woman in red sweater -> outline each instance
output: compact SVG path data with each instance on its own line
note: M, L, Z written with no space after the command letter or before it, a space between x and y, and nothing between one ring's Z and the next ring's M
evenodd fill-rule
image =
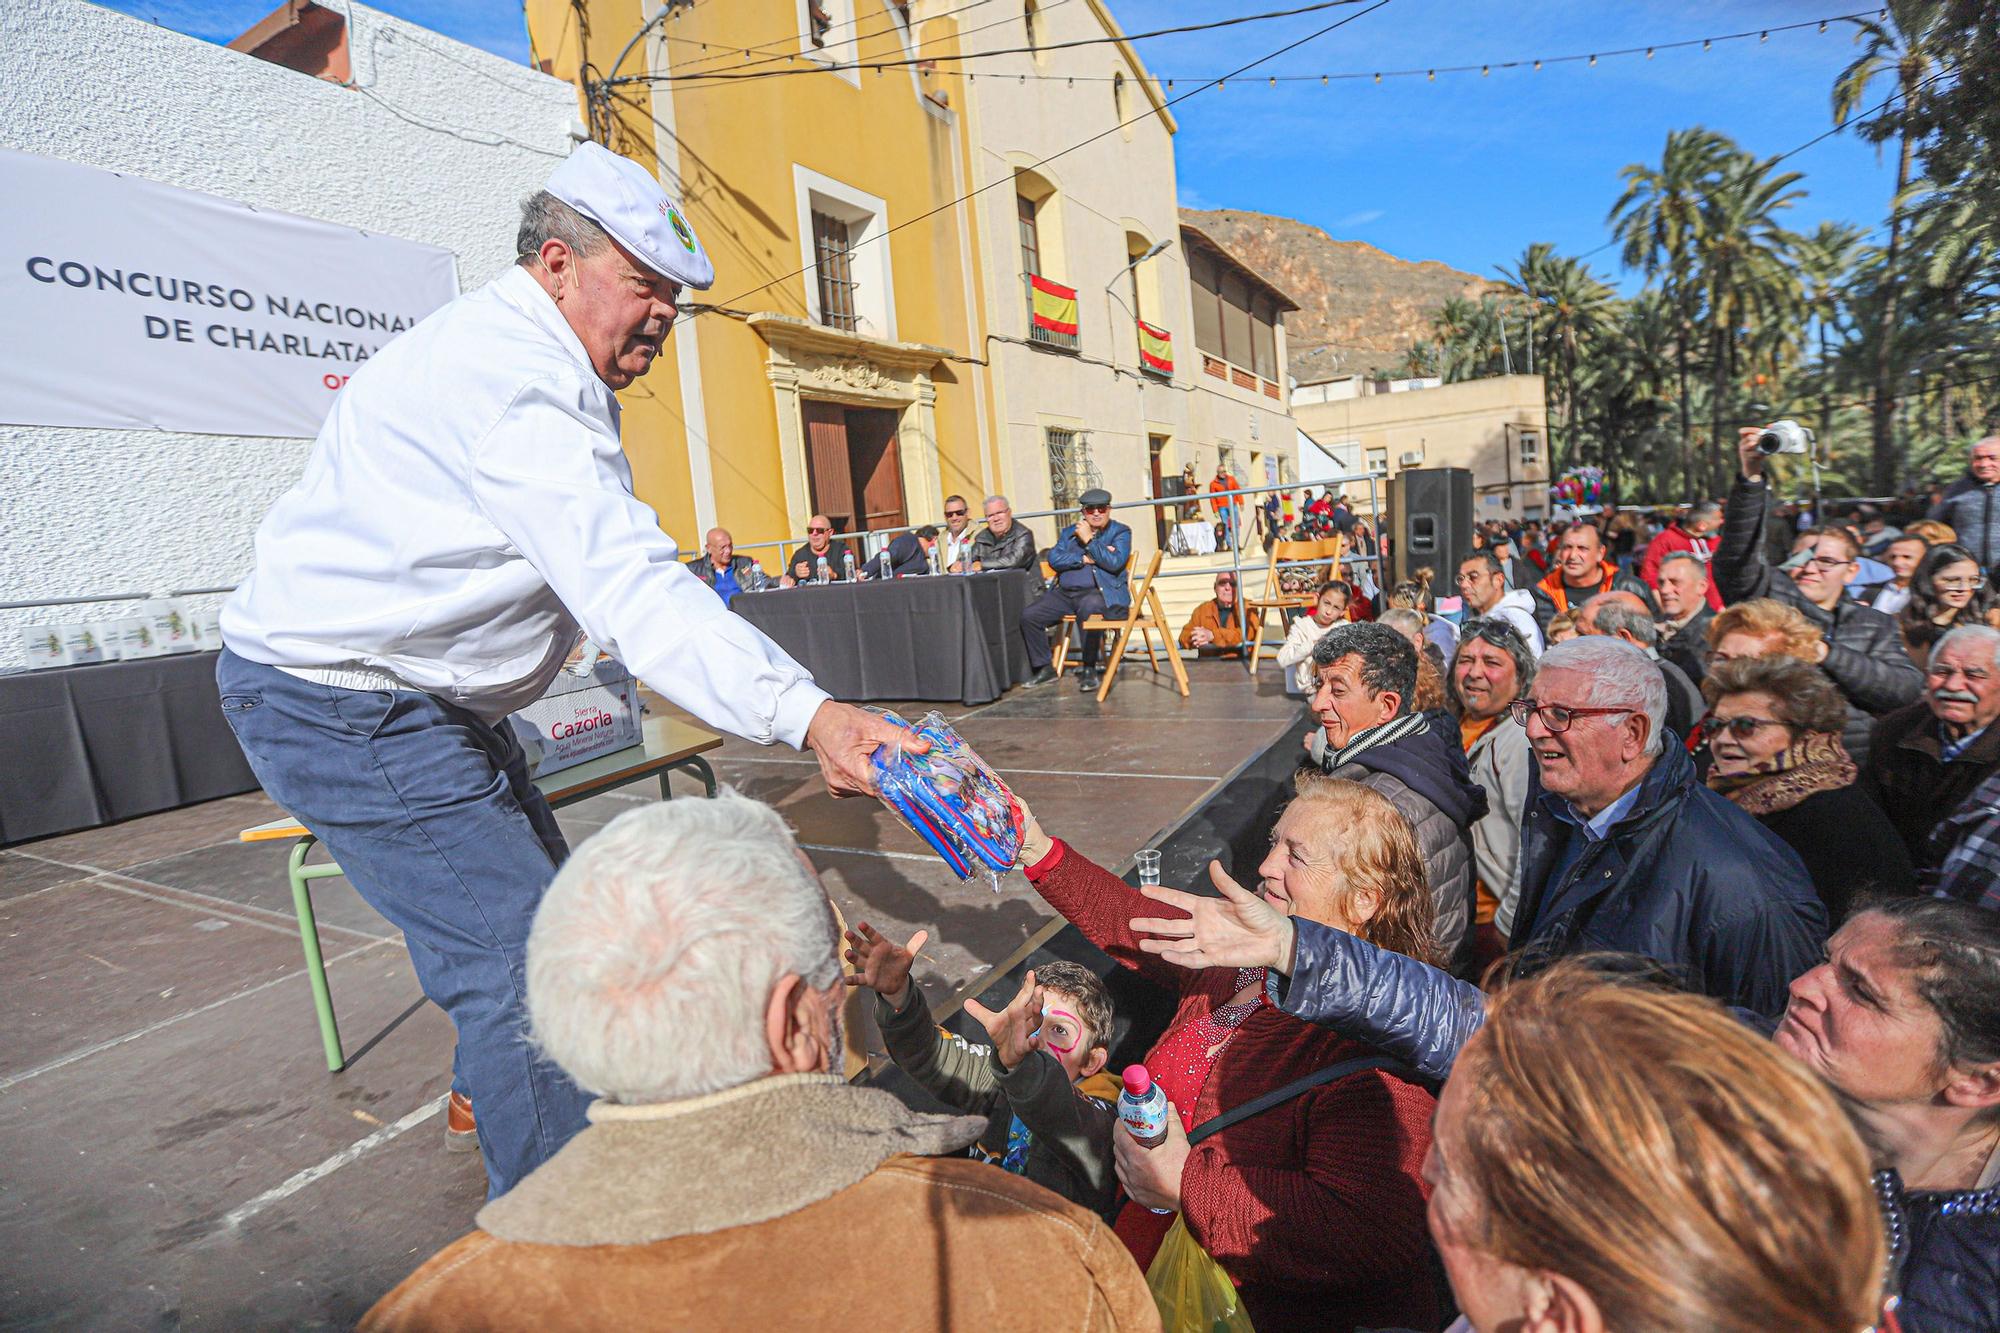
M1119 1175L1129 1193L1115 1226L1142 1269L1149 1266L1176 1213L1235 1282L1258 1333L1388 1327L1435 1330L1441 1321L1425 1220L1427 1193L1420 1169L1431 1140L1432 1095L1380 1070L1361 1071L1307 1092L1188 1147L1187 1129L1326 1066L1378 1052L1277 1009L1265 969L1185 971L1141 950L1130 921L1169 912L1045 833L1028 813L1021 860L1040 894L1100 949L1180 996L1175 1018L1144 1061L1174 1107L1167 1140L1149 1151L1119 1134ZM1435 964L1432 900L1411 828L1384 797L1359 784L1308 773L1274 829L1272 850L1259 868L1261 894L1278 910L1346 930L1376 944ZM1211 862L1218 884L1228 877Z

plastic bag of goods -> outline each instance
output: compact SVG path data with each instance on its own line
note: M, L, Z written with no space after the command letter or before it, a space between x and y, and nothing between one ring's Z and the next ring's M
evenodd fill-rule
M909 828L934 849L962 881L980 876L998 893L1001 879L1016 863L1024 828L1020 809L1009 788L935 710L913 724L886 710L878 710L884 718L931 741L929 751L921 754L880 746L871 757L883 803Z

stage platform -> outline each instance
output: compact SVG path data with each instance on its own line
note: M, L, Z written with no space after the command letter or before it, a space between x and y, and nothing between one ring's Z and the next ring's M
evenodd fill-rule
M469 1228L485 1187L477 1157L446 1153L441 1112L453 1043L448 1022L420 994L398 935L340 879L318 880L314 892L332 989L351 1063L340 1075L325 1071L284 873L285 844L239 844L236 833L279 813L262 795L244 795L0 851L0 1247L0 1328L349 1328L372 1302L432 1252ZM1275 666L1250 679L1237 662L1188 662L1194 693L1184 701L1143 663L1125 668L1102 706L1067 681L944 712L1033 806L1047 828L1113 869L1204 806L1236 769L1300 726L1298 702L1284 697ZM797 830L844 915L891 932L932 931L917 978L941 1009L1021 953L1050 927L1051 915L1017 873L996 894L982 884L962 885L873 801L828 799L810 757L733 741L710 756L721 780L777 806ZM648 796L634 788L567 808L559 818L573 845Z

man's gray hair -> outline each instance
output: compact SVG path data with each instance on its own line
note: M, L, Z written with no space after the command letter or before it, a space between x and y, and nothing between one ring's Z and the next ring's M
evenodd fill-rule
M1599 595L1588 600L1582 609L1588 612L1599 633L1608 636L1627 633L1643 647L1652 648L1658 643L1658 629L1650 615L1631 606L1624 598L1637 595L1614 592Z
M1932 661L1947 647L1955 643L1984 644L1997 662L2000 662L2000 629L1980 624L1960 625L1943 635L1932 650Z
M982 505L982 509L986 506L998 502L1011 511L1011 504L1005 496L1000 494L994 494L986 497Z
M542 246L550 239L560 240L580 258L591 258L610 245L608 234L595 222L545 190L536 193L523 201L521 222L517 234L517 262L525 265L538 259Z
M1701 584L1705 587L1709 580L1708 564L1689 551L1675 551L1663 556L1660 562L1660 568L1664 569L1667 564L1673 562L1684 562L1691 566L1698 573Z
M1723 513L1722 505L1716 501L1706 500L1693 504L1688 513L1688 520L1693 521L1710 518L1720 518Z
M725 788L715 799L658 802L622 815L577 848L553 881L540 904L527 944L527 1006L533 1039L543 1052L588 1091L627 1104L679 1100L738 1086L771 1072L765 1015L773 989L787 973L822 991L840 978L834 918L825 893L800 859L791 833L774 809Z
M1314 646L1313 659L1316 669L1323 669L1350 655L1357 656L1360 664L1359 674L1364 687L1376 694L1395 691L1399 697L1399 716L1412 710L1418 674L1416 649L1401 633L1378 622L1342 622L1326 630Z
M1558 669L1576 672L1587 681L1585 699L1561 701L1575 705L1636 709L1648 719L1647 755L1660 753L1667 706L1666 682L1656 664L1632 643L1606 635L1578 637L1550 647L1537 664L1541 676Z

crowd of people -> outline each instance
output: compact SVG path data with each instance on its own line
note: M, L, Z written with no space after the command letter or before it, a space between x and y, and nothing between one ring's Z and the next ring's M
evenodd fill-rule
M1422 585L1391 590L1374 621L1354 619L1354 589L1330 582L1291 627L1280 663L1311 687L1312 726L1251 890L1211 862L1212 893L1128 884L1053 835L1022 805L1020 864L1033 888L1112 961L1176 997L1142 1063L1169 1100L1165 1135L1149 1147L1121 1128L1108 1066L1117 1018L1104 978L1071 961L1031 969L998 1007L966 1002L984 1044L942 1030L910 975L927 933L898 944L863 922L843 933L808 861L774 810L736 794L633 811L575 850L538 910L527 949L527 1012L540 1050L598 1098L588 1127L379 1304L364 1328L794 1321L904 1327L1157 1327L1147 1272L1194 1255L1223 1274L1257 1330L1696 1330L1963 1333L2000 1328L2000 645L1971 545L1836 522L1774 537L1759 456L1745 443L1743 475L1723 507L1700 505L1650 541L1623 542L1585 519L1548 533L1487 531L1458 568L1459 614L1442 616ZM1088 496L1043 598L1087 615L1130 552L1104 496ZM928 1114L842 1078L841 999L866 990L890 1058L946 1112ZM1853 587L1865 552L1910 544L1908 601L1892 615ZM1193 649L1224 648L1237 589L1223 577ZM797 1256L893 1255L861 1269Z

